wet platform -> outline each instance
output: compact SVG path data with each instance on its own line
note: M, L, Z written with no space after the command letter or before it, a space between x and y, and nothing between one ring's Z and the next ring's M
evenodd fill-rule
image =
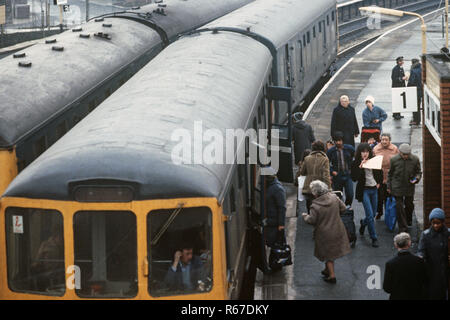
M379 300L388 299L388 295L382 289L385 263L397 253L392 243L397 230L391 232L385 224L384 217L375 222L380 248L371 248L371 240L367 233L362 238L359 234L356 246L352 253L336 261L335 265L337 280L336 286L323 281L320 272L324 265L313 256L314 244L312 236L313 228L305 223L301 217L295 218L296 188L291 185L286 185L288 196L288 216L287 221L288 241L293 249L294 265L285 268L280 272L270 275L264 275L258 271L255 299L340 300ZM332 112L341 95L349 95L351 104L355 108L359 126L362 127L362 113L365 107L364 101L367 95L372 95L375 99L375 104L386 111L388 118L383 124L383 131L391 133L393 144L410 143L414 152L422 161L422 138L421 127L408 125L412 119L412 114L404 114L404 119L396 120L392 119L391 102L391 70L395 65L397 56L405 56L404 70L409 72L411 65L411 59L421 57L421 37L420 26L416 21L385 35L368 47L360 52L343 68L334 76L312 103L306 114L306 121L313 126L316 138L325 141L330 138L330 126ZM438 52L445 42L441 33L441 15L430 14L427 21L428 31L428 52ZM410 233L413 239L413 253L417 248L418 238L423 227L422 182L416 187L415 202L415 218ZM379 287L370 288L367 284L372 273L367 269L372 266L380 267ZM353 205L355 212L355 223L358 231L360 224L360 219L364 218L364 210L362 204L354 200ZM306 211L303 205L300 212Z

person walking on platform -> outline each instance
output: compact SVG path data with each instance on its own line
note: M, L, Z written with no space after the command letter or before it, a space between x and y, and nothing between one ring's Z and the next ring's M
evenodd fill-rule
M420 112L423 95L422 74L422 65L418 59L412 59L412 65L410 73L410 77L408 81L408 87L417 87L417 112L413 112L413 120L409 123L412 125L419 125L421 121L421 114Z
M366 107L364 110L362 115L364 128L372 128L379 129L380 133L382 132L382 122L387 119L387 115L385 111L381 108L375 105L375 99L371 96L367 96L366 100L365 98Z
M373 148L373 152L375 156L383 156L382 168L383 174L383 181L378 191L378 200L377 213L376 220L379 220L383 214L383 207L388 195L387 192L387 184L388 174L390 167L390 162L391 158L399 153L397 146L391 143L391 135L388 133L382 133L381 138L381 143Z
M427 230L423 231L419 242L418 253L424 260L426 265L428 278L427 293L427 298L431 300L444 300L448 299L450 257L448 251L448 242L450 239L450 230L445 225L445 214L443 210L439 208L435 208L430 212L429 219L431 226Z
M365 229L367 225L372 242L372 247L377 247L379 246L376 233L374 219L378 202L378 189L382 183L383 177L382 171L373 169L365 168L363 166L369 159L373 158L372 148L366 143L361 143L357 149L355 159L352 165L352 179L357 182L356 190L356 194L355 196L358 201L363 203L366 218L360 221L360 235L364 235Z
M353 182L351 176L351 168L355 151L354 147L348 144L344 144L342 132L337 131L333 137L335 144L336 145L327 151L327 155L330 161L330 172L332 179L333 190L340 191L345 190L345 203L348 207L352 205L354 193L353 190Z
M300 161L302 161L303 154L306 149L311 149L311 145L315 140L314 133L312 127L303 120L302 121L303 116L303 112L298 112L293 114L292 118L293 120L293 131L294 143L295 163L298 165Z
M305 176L305 180L302 192L306 200L307 213L309 213L313 197L309 186L311 182L315 180L319 180L325 183L329 189L331 189L330 176L330 170L329 160L325 152L325 146L322 141L318 140L312 144L312 150L311 154L307 156L302 164L300 171L300 175Z
M422 176L420 161L417 156L411 154L411 148L409 144L402 144L399 148L400 153L390 159L390 169L388 174L387 187L387 192L396 198L396 209L399 232L407 232L407 227L412 225L412 214L414 210L414 200L415 186L420 180Z
M360 133L358 124L354 108L350 105L350 101L348 96L344 95L340 97L340 101L337 107L335 107L332 114L331 125L331 136L334 137L335 133L339 131L343 133L343 142L354 147L355 145L355 139Z
M406 82L407 78L404 71L403 67L404 61L402 56L396 59L397 64L396 65L392 70L391 76L392 84L392 88L405 87L406 87ZM393 113L393 117L395 120L399 120L404 117L399 113Z
M424 261L419 257L412 254L409 250L411 246L411 236L407 233L400 233L394 237L394 245L398 252L397 256L386 263L385 268L385 274L383 284L384 291L390 294L390 300L422 300L425 298L426 274L426 269Z
M335 195L330 192L326 184L318 180L314 180L309 186L314 198L312 202L310 214L305 213L301 214L305 222L314 226L314 239L315 243L314 256L322 262L325 262L325 269L321 272L324 276L324 281L334 284L336 283L336 276L334 268L334 261L339 258L351 253L350 245L345 227L340 216L341 213L345 212L346 208L343 202Z

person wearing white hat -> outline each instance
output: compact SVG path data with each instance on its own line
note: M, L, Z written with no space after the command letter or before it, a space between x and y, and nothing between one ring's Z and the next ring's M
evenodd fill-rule
M363 119L363 123L365 128L374 128L379 129L381 134L382 128L382 122L387 119L387 115L385 111L381 108L375 105L375 100L373 96L367 96L365 100L366 107L364 110L362 115Z

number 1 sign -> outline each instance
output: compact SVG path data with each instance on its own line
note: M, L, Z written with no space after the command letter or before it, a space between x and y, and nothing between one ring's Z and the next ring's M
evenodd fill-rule
M399 88L392 88L392 113L406 113L417 112L417 87L401 87Z

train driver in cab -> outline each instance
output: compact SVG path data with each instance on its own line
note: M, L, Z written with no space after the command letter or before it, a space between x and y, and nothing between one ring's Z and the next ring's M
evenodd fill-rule
M194 255L193 245L189 244L184 244L181 249L175 252L173 262L168 271L165 278L165 283L169 288L170 290L179 291L204 291L205 274L204 264L200 256Z

